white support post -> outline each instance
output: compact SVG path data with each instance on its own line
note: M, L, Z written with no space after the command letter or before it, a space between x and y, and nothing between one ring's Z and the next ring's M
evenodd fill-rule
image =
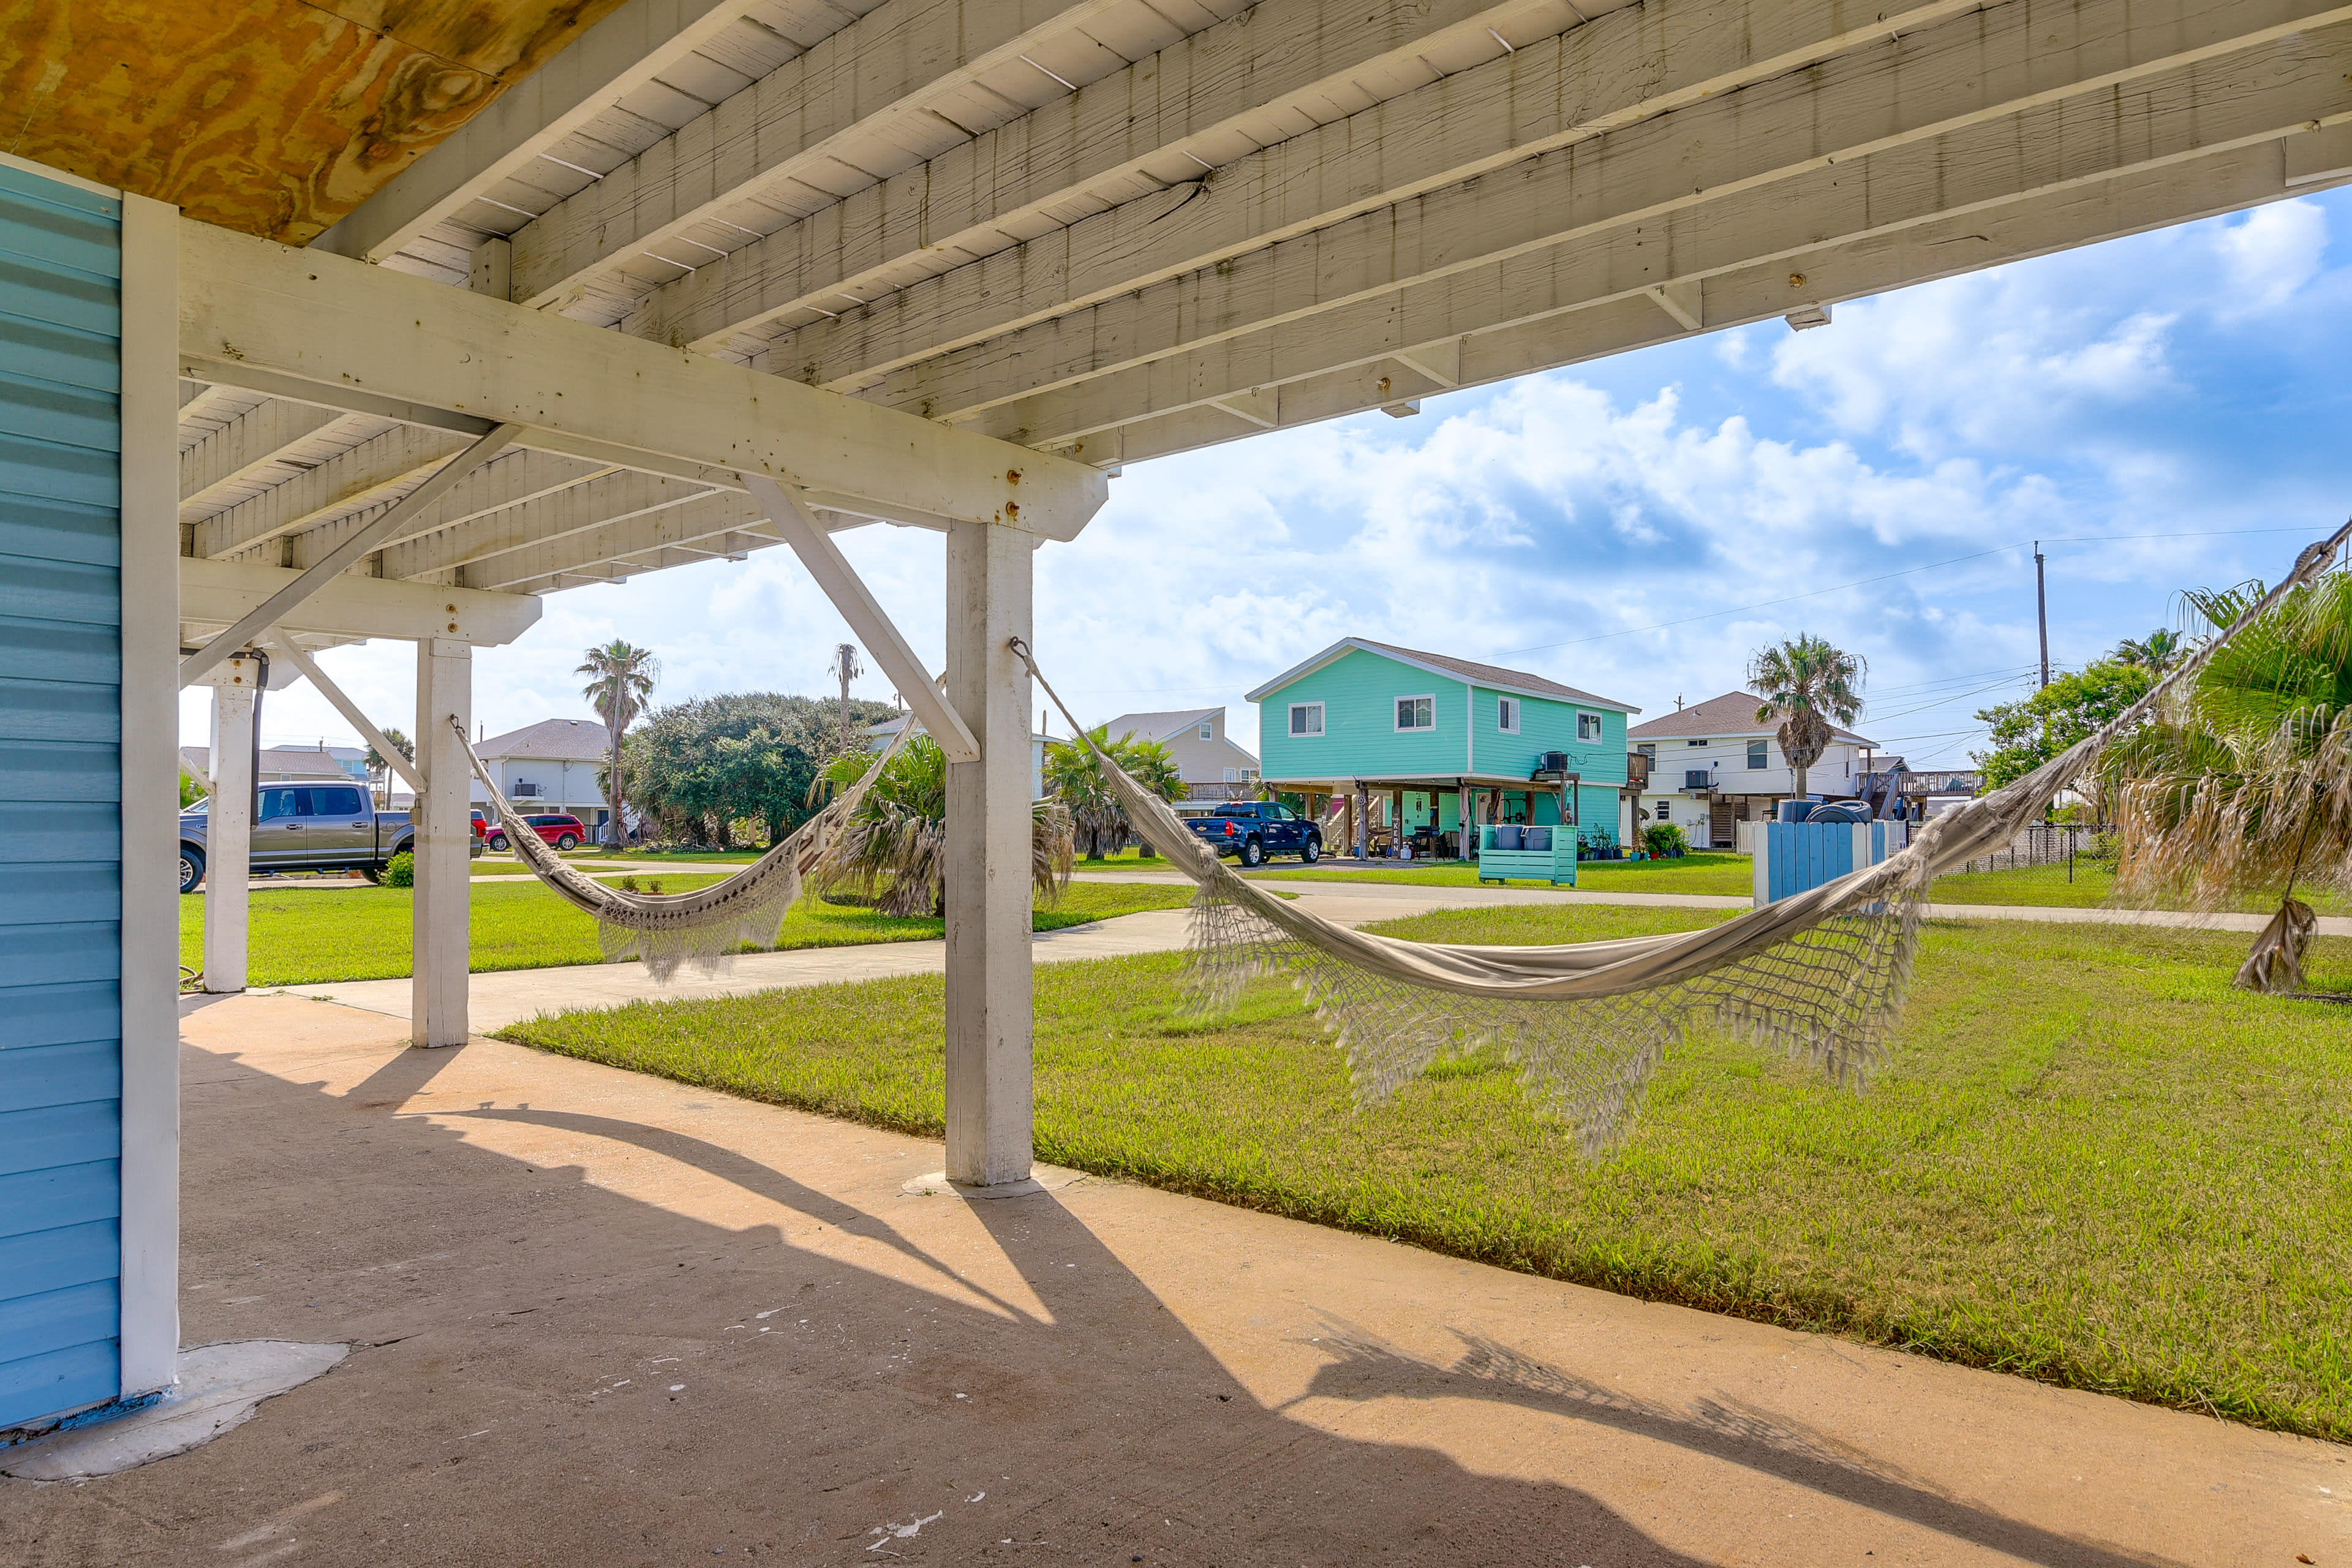
M240 660L215 682L210 739L213 790L206 814L203 968L205 991L215 994L245 991L247 965L247 906L255 789L254 763L256 691L253 677L236 672L256 668L251 660Z
M1029 1179L1032 1161L1031 770L1028 677L1008 643L1031 637L1033 536L992 524L959 522L949 529L946 556L948 696L980 745L978 761L949 763L947 782L946 951L946 1174L959 1184L993 1188Z
M470 771L461 733L471 727L471 644L455 638L429 638L419 641L415 761L424 781L411 817L415 826L413 917L412 1044L421 1047L459 1046L467 1042L468 1025L470 840Z

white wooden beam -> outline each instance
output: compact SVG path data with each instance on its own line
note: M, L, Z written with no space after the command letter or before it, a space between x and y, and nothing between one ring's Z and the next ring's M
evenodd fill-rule
M1208 400L1214 406L1261 429L1273 429L1280 425L1280 395L1277 387L1237 389Z
M526 509L494 536L498 546L457 569L466 586L504 593L527 592L539 579L637 559L663 547L681 545L755 525L766 527L755 502L740 492L716 490L631 511L608 513L566 500Z
M1038 49L1041 42L1076 31L1119 0L1044 0L973 6L940 0L889 0L566 200L516 234L514 297L537 308L559 302L614 259L663 249L677 233L763 191L814 177L819 188L875 171L862 168L891 143L934 149L966 139L963 132L931 110L930 102ZM898 165L919 161L920 153L901 152ZM1123 63L1103 49L1108 69Z
M465 477L436 504L417 514L375 549L388 552L406 550L422 541L461 539L473 532L472 524L624 470L558 454L509 450ZM379 508L335 517L291 536L287 542L285 564L300 567L322 557L355 530L372 526ZM379 563L371 574L404 577L421 574L416 571L396 571Z
M1081 465L1031 453L918 417L352 260L299 250L188 220L182 227L182 371L194 378L246 385L249 377L302 384L319 402L339 402L355 385L379 406L389 400L529 427L524 445L688 478L752 471L816 492L819 502L915 521L958 518L1004 524L1047 538L1073 539L1108 497L1107 479Z
M380 542L394 536L402 526L436 503L465 474L504 449L520 431L518 426L501 426L479 437L465 450L451 457L442 468L396 505L336 546L180 663L180 685L184 688L259 632L273 626Z
M468 205L624 98L690 54L754 7L751 0L625 0L624 4L497 99L402 172L320 238L311 247L380 262L447 218L466 215Z
M375 504L385 504L467 444L467 438L442 431L395 425L316 466L194 523L192 553L213 558L226 557L313 528ZM279 401L263 406L306 407Z
M1354 286L1360 274L1331 253L1362 254L1374 228L1400 237L1417 266L1469 267L1492 256L1457 257L1440 217L1507 190L1521 210L1518 245L1549 244L1601 223L1629 223L1904 144L1956 137L1973 127L2074 98L2116 91L2119 110L2167 108L2117 89L2169 77L2198 103L2227 107L2195 78L2195 68L2236 57L2309 68L2352 7L2328 0L2079 0L2055 18L2028 0L2010 3L1844 54L1812 70L1780 76L1596 134L1577 105L1643 98L1614 78L1595 80L1597 23L1244 157L1210 184L1210 198L1176 206L1161 196L1126 205L904 291L889 307L803 326L778 342L769 363L818 384L863 390L891 371L1082 308L1107 306L1165 280L1199 277L1199 321L1225 325L1216 302L1235 293L1230 274L1240 257L1269 248L1315 252L1328 293ZM1998 172L1962 163L1958 172L1979 181ZM908 405L893 385L880 400Z
M1696 331L1704 329L1702 279L1691 278L1668 281L1649 287L1645 291L1672 318L1685 330Z
M904 698L951 763L978 762L982 753L970 726L932 683L929 670L802 500L763 475L746 474L749 489L777 531Z
M701 270L655 289L630 323L638 334L709 350L768 321L844 310L844 296L868 300L1066 223L1073 215L1174 187L1179 199L1198 195L1204 164L1214 165L1359 106L1501 55L1498 35L1528 43L1579 25L1579 12L1562 0L1447 0L1366 9L1340 0L1263 0L1242 14L1184 37L1074 95L1022 116L742 247L723 268Z
M1743 159L1740 150L1695 142L1678 116L1559 153L1474 184L1319 232L893 375L868 395L953 416L1034 388L1069 387L1168 357L1200 355L1217 341L1293 329L1288 358L1306 362L1334 348L1321 316L1353 305L1372 324L1409 289L1474 298L1496 279L1530 275L1529 258L1570 243L1599 247L1610 264L1579 282L1589 299L1743 264L1766 254L1905 225L2282 135L2332 108L2352 32L2341 24L2229 58L2156 74L2122 100L2070 96L1931 137L1893 137L1828 162L1802 154L1782 169L1702 184L1716 158ZM1094 422L1038 421L1026 407L1018 416L974 419L973 428L1048 441ZM1735 125L1715 128L1739 141L1738 99L1696 112L1731 111ZM1436 335L1411 329L1381 352L1412 347ZM1234 383L1208 382L1190 395L1207 402ZM1261 374L1278 383L1320 366Z
M411 761L380 731L364 711L333 683L291 637L272 629L261 639L302 673L388 765L421 796L425 788L425 780Z
M221 509L225 498L273 462L285 448L345 416L341 412L273 399L242 414L180 456L180 506L183 523L194 521Z
M440 635L486 646L510 643L538 620L541 608L536 598L344 574L271 625L279 632L362 638L381 637L412 640ZM192 629L235 624L300 574L293 570L196 558L180 562L179 620Z
M486 510L462 521L386 547L381 559L381 576L405 579L459 569L493 557L701 498L725 498L740 515L757 515L757 508L743 496L690 481L623 469L607 469L579 482L525 498L502 508Z

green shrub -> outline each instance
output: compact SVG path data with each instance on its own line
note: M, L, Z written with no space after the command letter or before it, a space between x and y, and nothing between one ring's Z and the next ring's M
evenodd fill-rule
M1642 832L1642 847L1653 857L1663 857L1687 851L1688 842L1682 827L1673 822L1656 822L1647 826Z
M384 882L386 886L405 889L415 887L415 861L412 852L403 851L392 858L385 870Z

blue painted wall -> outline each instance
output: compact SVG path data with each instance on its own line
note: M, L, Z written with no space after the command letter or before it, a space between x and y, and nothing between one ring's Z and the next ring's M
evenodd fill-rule
M47 179L0 167L0 1429L112 1399L119 1394L121 1024L120 999L120 204Z

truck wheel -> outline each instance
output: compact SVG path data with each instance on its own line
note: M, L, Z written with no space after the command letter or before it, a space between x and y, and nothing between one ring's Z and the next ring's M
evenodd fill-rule
M183 844L179 857L180 891L183 895L194 891L202 881L205 864L204 853L191 847Z
M577 847L580 841L577 837L567 832L559 836L555 847L562 851L568 851Z
M384 873L383 868L377 866L371 865L359 868L361 876L370 884L379 886L383 885Z
M1321 846L1318 839L1311 837L1306 840L1301 851L1302 864L1313 865L1320 858Z
M1240 852L1240 860L1244 867L1255 868L1263 864L1265 858L1262 841L1254 836L1244 843Z

